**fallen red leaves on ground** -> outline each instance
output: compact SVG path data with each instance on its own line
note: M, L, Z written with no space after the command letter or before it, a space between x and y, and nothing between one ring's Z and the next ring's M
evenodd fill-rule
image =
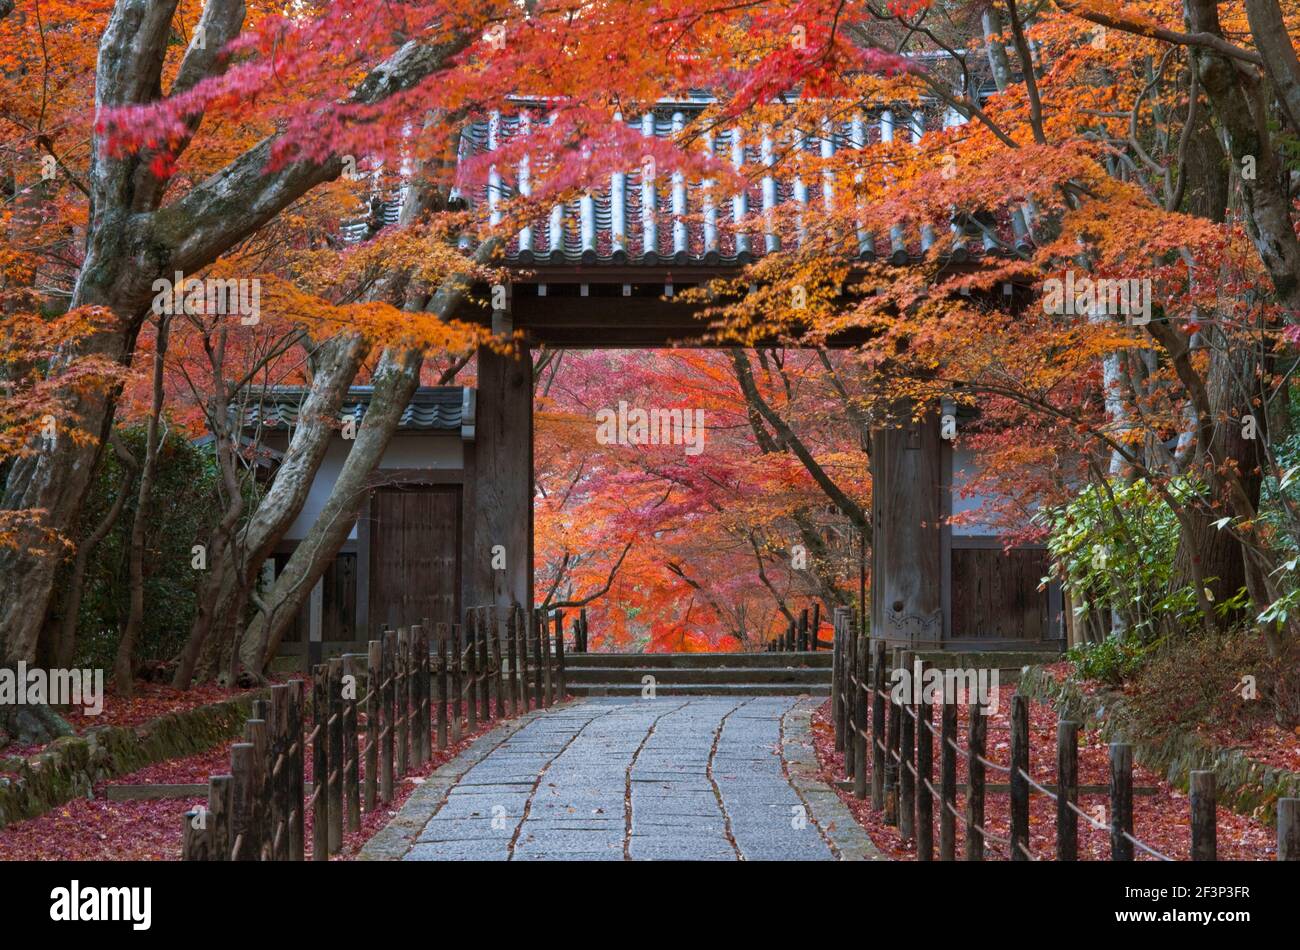
M1154 787L1154 794L1134 794L1134 837L1171 859L1190 859L1190 807L1186 796L1154 773L1134 765L1134 788ZM916 860L916 843L907 841L871 807L870 797L861 801L832 783L844 778L844 755L835 751L829 699L814 713L812 724L814 744L824 780L831 784L879 849L897 860ZM1220 806L1217 810L1219 860L1272 860L1275 856L1275 831L1263 822ZM1057 713L1048 705L1029 702L1030 772L1040 784L1054 783ZM1055 858L1055 804L1049 797L1034 793L1030 800L1030 851L1039 859ZM1079 784L1105 786L1109 780L1108 748L1095 732L1080 731ZM985 759L1007 766L1010 758L1010 703L1005 699L988 719ZM1010 834L1009 794L986 790L984 826L990 834L1005 838ZM1109 834L1079 818L1079 860L1110 860ZM1103 819L1109 806L1108 794L1080 794L1080 808ZM1007 860L1009 855L1003 846L988 840L985 850L985 860ZM956 857L961 860L965 852L964 817L956 820ZM963 748L968 731L967 707L959 707L958 736ZM1007 783L1006 774L986 768L987 783ZM936 857L939 837L939 804L936 800L933 810ZM935 738L933 785L938 788L939 742ZM957 783L966 782L965 761L957 756ZM957 792L957 810L964 816L965 796ZM1137 860L1156 860L1137 848Z
M226 688L211 684L193 686L188 690L179 690L165 684L138 682L136 696L130 699L122 697L109 687L105 692L103 710L97 715L87 715L80 706L58 711L79 735L92 727L109 726L129 727L136 726L171 713L184 711L234 698L251 690L242 688ZM23 746L11 745L0 750L0 756L32 756L46 748L48 743Z
M1253 760L1279 769L1300 772L1300 727L1293 731L1273 723L1267 724L1252 724L1249 737L1245 738L1228 726L1210 727L1200 723L1197 727L1196 733L1219 748L1237 750ZM1073 663L1063 660L1043 668L1057 681L1064 682L1074 671ZM1108 687L1096 681L1074 679L1074 686L1087 695L1095 695Z
M47 814L0 828L0 860L71 860L92 861L143 860L179 860L184 812L206 803L206 798L110 802L103 797L109 785L206 783L211 775L229 773L229 742L196 756L160 763L94 786L94 799L76 799L58 807ZM507 720L495 719L442 750L435 749L431 761L397 781L393 802L367 813L363 807L360 830L345 834L342 850L330 860L348 860L397 813L412 792L429 774L464 750L472 740ZM309 809L305 817L305 851L311 859L313 818ZM312 781L313 765L310 754L306 758L305 781ZM362 782L365 774L364 736L360 752Z

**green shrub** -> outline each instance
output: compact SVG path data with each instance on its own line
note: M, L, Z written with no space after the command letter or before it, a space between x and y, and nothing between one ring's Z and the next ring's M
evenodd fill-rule
M1074 676L1079 679L1100 681L1113 686L1119 686L1137 674L1152 651L1152 646L1141 642L1135 638L1112 635L1099 643L1089 643L1070 648L1065 657L1074 665Z
M205 542L217 517L216 492L217 475L212 454L173 432L166 438L160 450L157 476L146 521L144 565L145 610L137 654L140 659L166 659L178 652L188 634L194 616L197 585L202 574L191 567L192 544ZM94 551L89 561L77 625L77 665L110 669L129 610L129 575L128 550L139 482L133 482L127 502L114 527ZM78 537L87 537L111 506L123 473L114 453L107 452L82 511ZM136 459L144 459L144 427L131 427L119 431ZM56 594L55 607L61 603L61 596Z
M1179 529L1175 514L1157 491L1141 479L1131 483L1115 482L1107 486L1090 485L1069 504L1041 514L1038 519L1049 527L1048 549L1058 576L1079 613L1118 611L1131 635L1146 643L1168 628L1165 623L1196 612L1196 596L1190 587L1170 590ZM1174 486L1175 497L1182 491Z

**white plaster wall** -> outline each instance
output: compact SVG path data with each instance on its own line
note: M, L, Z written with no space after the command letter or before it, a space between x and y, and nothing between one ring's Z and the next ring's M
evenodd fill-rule
M953 454L953 472L952 511L954 515L965 512L980 510L990 496L980 494L964 497L960 492L962 484L979 470L972 451L954 447ZM983 523L977 517L973 520L953 526L954 534L988 536L998 534L995 528Z
M460 469L464 465L463 444L459 435L433 435L397 434L392 440L380 464L380 469ZM316 476L303 509L285 535L285 540L301 540L320 515L352 444L340 438L333 438ZM349 533L349 539L356 539L356 524Z

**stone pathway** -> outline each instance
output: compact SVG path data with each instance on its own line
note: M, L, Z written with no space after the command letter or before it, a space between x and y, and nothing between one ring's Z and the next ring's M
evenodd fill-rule
M831 790L809 776L812 751L806 739L808 716L816 701L785 697L730 698L696 696L647 699L592 698L534 713L498 727L436 773L412 795L395 820L362 849L361 859L446 860L829 860L878 856ZM796 743L788 733L803 731Z

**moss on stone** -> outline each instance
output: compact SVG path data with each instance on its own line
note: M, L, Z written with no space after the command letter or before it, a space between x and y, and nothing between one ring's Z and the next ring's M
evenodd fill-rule
M82 735L57 738L44 750L33 757L10 756L0 761L0 829L14 821L35 817L73 798L91 795L96 783L133 772L152 764L200 753L241 734L245 720L251 716L252 703L269 695L264 689L217 703L169 714L134 727L106 726L90 728Z
M1170 783L1187 792L1191 770L1209 770L1215 773L1218 802L1240 813L1255 816L1274 825L1276 821L1276 803L1279 798L1300 797L1300 774L1253 760L1240 750L1221 748L1189 730L1172 728L1157 736L1137 727L1124 694L1106 690L1089 696L1071 682L1058 680L1042 666L1025 667L1018 687L1023 696L1053 705L1062 718L1079 722L1085 727L1097 730L1106 741L1123 742L1133 746L1135 761L1149 769L1161 772Z

